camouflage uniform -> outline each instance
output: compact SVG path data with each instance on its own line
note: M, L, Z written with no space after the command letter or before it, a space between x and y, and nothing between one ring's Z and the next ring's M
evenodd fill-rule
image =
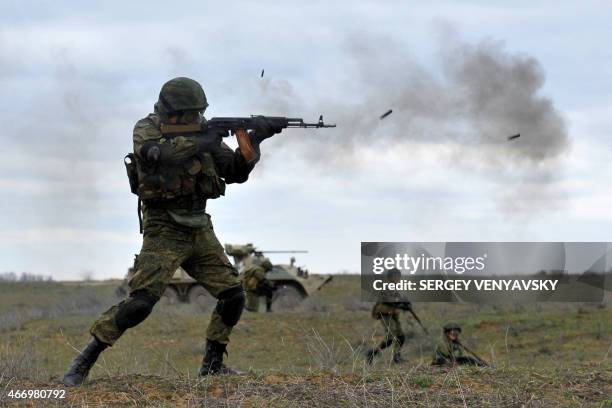
M274 284L266 278L266 272L272 269L272 265L266 257L263 262L255 262L245 267L241 274L242 282L244 288L246 292L246 309L257 313L259 309L260 297L265 295L266 301L266 311L271 312L271 304L274 288Z
M160 298L177 268L182 265L186 272L200 283L215 297L225 290L241 286L238 273L228 259L214 232L210 217L205 211L206 200L196 197L178 198L172 200L144 202L143 217L144 236L142 248L135 265L135 271L128 282L130 294L138 291L145 292L156 300ZM170 144L168 160L186 160L197 154L198 149L193 137L178 136L167 142L160 131L160 120L158 114L152 114L137 123L134 130L134 151L137 156L145 143L153 141ZM220 184L219 175L228 183L246 181L253 166L246 164L239 151L235 152L221 142L210 154L214 164L210 168L218 171L218 177L212 175L207 183L211 185ZM117 326L117 313L126 300L108 309L92 326L90 333L106 344L113 345L126 329ZM232 327L224 324L216 308L212 315L207 332L207 338L225 344L229 343L229 337Z
M153 113L136 123L133 134L134 153L128 156L134 164L126 163L131 190L139 196L139 207L143 203L143 244L134 266L134 272L128 280L128 298L104 312L91 328L92 339L85 349L74 359L63 380L64 385L81 386L102 351L116 342L126 330L144 321L162 295L176 269L180 266L219 300L212 314L206 335L206 349L199 375L236 372L223 364L223 358L232 328L239 321L245 302L244 292L236 270L227 258L214 232L210 217L205 211L207 200L224 196L226 183L241 183L246 181L259 157L259 144L265 139L282 130L262 118L257 119L253 131L247 134L251 144L251 160L248 164L239 148L234 151L222 142L222 136L227 135L226 131L202 126L205 122L203 114L208 104L203 90L199 83L189 78L174 78L163 85Z
M452 365L453 361L457 361L466 357L463 349L461 345L448 339L443 335L442 339L439 340L436 346L432 363L432 365Z
M452 340L447 337L446 333L452 330L457 330L457 332L461 332L461 327L457 324L452 322L444 325L443 332L441 340L437 343L432 362L431 365L444 366L451 366L456 364L461 365L472 365L485 366L484 362L476 358L469 355L462 344L457 340Z
M385 291L380 293L379 300L375 304L372 310L372 319L380 320L386 337L381 342L376 348L370 349L366 352L367 363L371 365L375 357L385 349L393 344L393 362L398 363L403 361L401 354L401 349L406 340L406 336L403 332L399 317L400 311L405 310L410 307L410 303L398 291ZM386 271L384 277L387 282L398 282L401 278L401 272L395 268Z
M401 323L399 318L400 314L400 310L397 306L397 304L379 301L374 306L372 310L372 317L377 320L380 320L385 337L378 347L372 353L372 357L393 343L393 357L396 362L401 362L401 350L406 338L402 329Z

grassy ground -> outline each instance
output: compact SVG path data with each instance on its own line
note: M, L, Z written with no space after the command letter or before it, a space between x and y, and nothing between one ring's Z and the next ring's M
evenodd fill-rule
M150 318L124 336L114 347L103 354L84 387L68 390L65 400L12 400L6 396L10 390L24 389L61 388L59 381L69 362L88 340L87 329L99 312L118 300L114 294L116 282L94 285L69 285L54 283L0 284L0 404L78 406L383 406L612 406L612 311L609 306L582 304L539 304L498 307L458 304L418 304L414 307L435 338L424 335L408 316L403 317L404 329L413 335L405 348L406 364L392 365L388 352L371 367L364 365L363 351L382 339L382 331L368 313L371 305L359 302L359 278L340 276L295 311L266 314L246 313L236 328L229 347L228 364L249 372L246 376L195 379L201 359L208 314L188 305L170 306L158 305ZM456 320L463 324L463 341L491 363L491 368L438 369L429 366L432 345L445 320Z

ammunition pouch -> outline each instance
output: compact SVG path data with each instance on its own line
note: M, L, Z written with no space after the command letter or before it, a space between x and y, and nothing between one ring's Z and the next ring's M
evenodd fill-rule
M164 164L156 162L151 163L147 162L138 161L138 177L139 181L138 192L139 197L144 201L155 199L172 199L187 195L191 195L195 193L196 178L201 168L196 158L180 163L168 163Z
M207 153L199 154L201 167L201 172L198 178L197 188L198 195L206 198L213 199L225 195L226 184L222 178L218 176L215 164L211 155Z
M188 196L196 196L203 199L213 199L225 194L225 183L218 174L212 156L207 153L203 153L179 163L148 162L140 160L136 160L137 177L138 181L137 194L144 202L150 203L157 200L171 200ZM191 206L174 206L170 208L180 208L195 209Z

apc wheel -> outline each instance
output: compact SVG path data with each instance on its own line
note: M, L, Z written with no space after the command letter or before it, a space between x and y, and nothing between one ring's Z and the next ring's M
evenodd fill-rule
M211 310L216 303L216 299L209 294L203 286L199 285L195 285L189 289L188 295L189 303L195 306L202 311L206 311Z
M275 291L272 305L273 309L278 311L295 309L305 298L302 292L296 288L290 285L284 285Z
M160 300L160 303L164 305L174 305L178 303L179 302L179 298L178 293L173 287L169 286L165 289L165 290Z

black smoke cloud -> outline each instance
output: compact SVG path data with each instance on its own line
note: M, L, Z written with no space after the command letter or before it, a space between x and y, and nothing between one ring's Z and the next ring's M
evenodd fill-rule
M283 137L281 144L300 150L301 155L319 168L326 169L349 165L356 153L365 149L392 149L400 147L412 147L416 156L425 149L443 145L448 153L446 165L467 168L492 180L498 187L496 197L504 211L526 213L559 206L563 195L558 186L561 159L570 146L565 119L555 108L552 100L541 94L545 79L544 69L534 57L507 51L503 43L487 40L472 45L448 33L442 37L434 56L436 69L430 69L410 56L410 51L405 45L390 39L359 38L351 40L346 48L348 63L344 71L350 82L338 77L337 86L328 96L306 101L288 81L267 79L260 81L257 103L260 108L262 100L269 111L295 116L297 112L315 116L323 110L328 120L339 124L335 130L304 133L298 137ZM394 113L382 121L378 117L390 108ZM518 132L522 137L508 142L507 137ZM352 90L341 90L348 83Z

